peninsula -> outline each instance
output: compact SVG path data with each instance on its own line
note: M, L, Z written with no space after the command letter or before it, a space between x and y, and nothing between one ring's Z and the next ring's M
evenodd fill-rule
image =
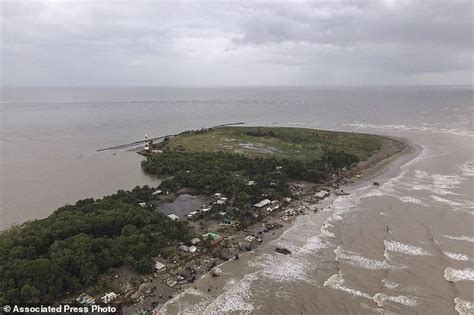
M0 233L0 300L3 304L14 303L50 303L72 301L83 304L98 302L121 304L139 312L136 301L141 301L140 308L150 309L170 298L176 291L193 283L199 275L211 271L220 262L237 258L241 252L249 250L261 243L268 231L278 229L291 222L296 215L317 211L317 202L332 193L345 194L338 187L406 149L405 143L392 139L374 135L293 128L267 127L220 127L186 132L148 143L140 153L145 156L141 166L146 173L159 176L162 180L159 187L138 187L98 199L87 199L59 208L47 218L24 223ZM292 254L287 249L278 248L282 254Z

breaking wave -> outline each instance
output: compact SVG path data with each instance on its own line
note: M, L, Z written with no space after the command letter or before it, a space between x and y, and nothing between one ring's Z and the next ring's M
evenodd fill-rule
M444 278L449 281L455 282L462 281L474 281L474 269L469 268L463 269L455 269L451 267L447 267L444 271Z
M445 235L441 235L444 237L448 239L455 240L460 240L469 242L474 243L474 237L465 236L461 236Z
M390 296L382 293L378 293L374 295L373 299L377 304L379 307L383 307L385 302L385 301L389 301L393 302L407 306L416 306L417 302L416 298L408 296L398 295L400 296Z
M446 256L453 260L462 261L468 261L469 259L470 258L466 255L458 253L447 252L443 252Z
M364 257L350 251L344 250L339 246L333 251L336 255L336 261L343 261L353 266L358 267L365 269L372 270L377 270L386 268L387 266L385 262Z
M402 196L404 197L400 197L399 200L405 203L411 203L423 206L428 207L428 205L422 201L416 198L409 196Z
M463 176L470 177L474 177L474 161L470 160L472 161L469 161L460 166L459 165L459 169L461 170Z
M463 300L458 297L457 296L454 300L455 306L455 310L461 315L470 315L474 314L474 303L472 302Z
M384 244L387 250L393 252L395 252L412 256L429 256L432 254L431 253L417 246L411 245L406 244L395 241L390 241L384 240Z
M405 296L401 295L397 296L392 296L381 293L378 293L373 296L369 294L356 289L351 288L347 286L344 280L343 275L341 271L338 273L331 276L324 282L324 286L347 293L351 295L356 297L360 297L372 300L376 302L379 307L383 307L386 300L407 306L416 306L417 302L416 298L411 296Z
M403 125L399 124L383 125L379 125L366 123L346 123L345 125L353 127L362 128L385 129L410 131L417 131L434 133L461 136L474 137L474 132L472 131L465 130L454 128L436 128L428 126L419 127Z
M453 207L456 207L463 206L463 203L461 203L454 201L450 200L434 195L430 195L430 197L434 200L438 202L447 204Z

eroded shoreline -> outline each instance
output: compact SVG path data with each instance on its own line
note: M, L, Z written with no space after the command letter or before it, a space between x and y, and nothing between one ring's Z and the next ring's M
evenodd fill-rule
M299 216L313 214L322 215L320 210L332 202L334 197L349 194L340 188L343 184L346 187L358 185L379 185L375 182L370 184L371 179L381 174L395 161L415 150L413 146L406 140L377 135L383 141L383 148L368 159L360 162L353 168L343 173L336 179L324 184L301 183L293 183L303 189L299 198L287 204L279 211L273 213L263 221L227 236L225 239L228 243L227 247L229 251L225 256L217 258L212 256L198 254L185 263L170 265L166 271L155 274L146 285L134 294L139 297L139 302L123 309L127 315L142 310L157 312L165 305L177 299L189 289L199 289L210 293L219 291L219 286L220 266L236 259L249 259L255 252L269 244L283 234ZM191 281L182 276L184 270L192 270ZM175 279L177 285L173 289L169 287L170 279ZM315 194L322 191L329 192L323 197L316 197ZM242 249L241 243L248 243L248 247ZM254 239L250 242L245 241L249 236ZM332 213L325 211L326 218Z

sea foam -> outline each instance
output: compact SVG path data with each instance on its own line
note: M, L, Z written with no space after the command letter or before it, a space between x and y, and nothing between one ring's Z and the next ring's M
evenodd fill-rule
M458 253L447 252L443 252L446 256L453 260L462 261L468 261L469 259L470 258L466 255Z
M338 274L334 274L330 277L324 282L324 286L337 290L342 291L357 297L361 297L371 299L372 297L368 294L358 290L346 286L343 277L341 270Z
M242 280L230 279L223 288L223 292L211 303L205 309L204 313L209 314L218 314L235 312L242 313L251 313L254 309L253 303L247 302L250 297L251 297L250 286L257 278L255 273L246 275Z
M472 302L463 300L458 297L457 296L454 300L455 306L455 310L461 315L470 315L474 314L474 303Z
M341 246L339 246L333 251L336 255L336 261L343 261L355 267L359 267L364 269L373 270L377 270L387 268L386 264L382 261L377 260L368 258L357 254L351 251L343 250Z
M416 298L409 296L405 296L401 295L397 296L390 296L382 293L378 293L374 295L373 300L376 302L379 307L383 307L385 302L385 301L389 301L393 302L407 306L416 306L417 302Z
M472 161L469 161L460 166L459 165L459 169L461 170L463 176L470 177L474 177L474 161L470 160Z
M474 269L469 268L463 269L455 269L451 267L447 267L444 271L444 278L449 281L455 282L462 281L474 281Z
M422 201L416 198L409 196L402 196L404 197L400 197L399 200L405 203L411 203L419 205L426 207L428 207L428 205Z
M441 235L444 237L448 239L455 240L467 241L468 242L474 243L474 237L465 236L461 236L445 235Z
M425 250L420 247L406 244L395 241L390 241L384 240L384 244L387 250L390 251L408 255L413 256L430 256L431 254L430 252Z
M264 277L273 281L278 282L307 281L309 281L307 274L308 265L304 259L299 259L295 257L278 254L263 254L248 262L249 267L260 268L259 273Z
M431 198L436 201L440 203L448 204L449 205L453 207L458 207L463 206L463 203L461 203L454 201L450 200L434 195L430 195Z

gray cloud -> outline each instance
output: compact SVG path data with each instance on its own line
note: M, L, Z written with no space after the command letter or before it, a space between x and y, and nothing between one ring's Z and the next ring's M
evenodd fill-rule
M51 1L2 1L1 77L3 85L86 85L193 85L352 84L472 84L472 1L378 1L320 2L232 3L210 2L100 2L71 0L67 2Z

